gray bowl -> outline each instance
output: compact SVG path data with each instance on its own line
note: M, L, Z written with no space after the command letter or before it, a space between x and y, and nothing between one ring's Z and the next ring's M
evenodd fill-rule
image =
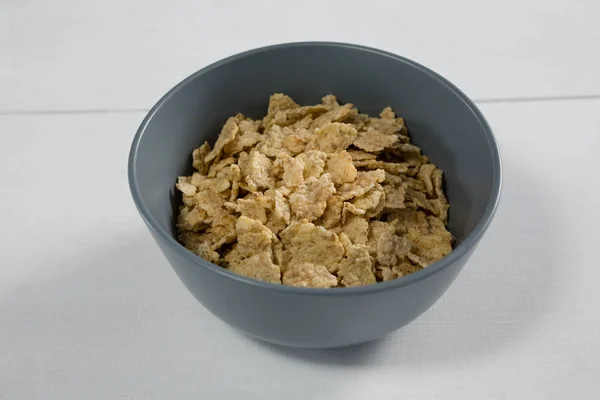
M412 61L383 51L354 45L334 43L292 43L261 48L233 56L202 69L175 86L151 109L135 135L129 158L128 173L131 191L137 208L161 250L183 283L202 305L226 323L262 340L288 346L322 348L350 345L377 339L409 323L436 302L460 272L491 222L499 201L501 185L501 162L498 148L490 128L479 110L460 90L439 75ZM445 173L445 183L450 204L449 230L457 237L457 245L450 255L425 269L400 279L363 287L338 289L312 289L289 287L261 282L237 275L203 260L187 250L176 241L173 215L180 200L173 186L178 175L191 172L191 151L205 140L213 143L226 118L239 112L257 118L265 115L268 98L273 92L285 92L302 104L316 104L324 94L333 93L343 102L352 102L364 113L377 114L385 106L390 106L405 118L413 140Z

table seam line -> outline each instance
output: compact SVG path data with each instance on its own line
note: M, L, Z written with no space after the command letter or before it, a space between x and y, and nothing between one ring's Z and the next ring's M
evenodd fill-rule
M138 108L108 109L100 108L96 109L93 108L89 109L75 109L71 110L67 109L35 109L29 110L25 109L11 110L0 110L0 116L14 116L57 115L80 115L103 114L127 114L144 113L148 112L151 108ZM593 94L589 95L579 95L527 97L487 98L481 98L472 100L477 104L505 104L524 103L547 102L582 101L589 100L600 100L600 94Z

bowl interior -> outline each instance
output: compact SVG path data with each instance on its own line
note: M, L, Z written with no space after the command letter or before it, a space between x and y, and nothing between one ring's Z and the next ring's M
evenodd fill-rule
M350 45L305 43L264 48L236 56L212 65L188 78L165 96L153 109L141 127L132 149L130 177L138 191L138 205L147 210L146 219L174 235L173 214L180 202L174 186L177 176L191 172L191 151L206 140L213 144L226 118L239 112L257 119L265 114L269 96L278 91L292 96L299 104L316 104L325 94L334 93L341 102L352 102L362 112L375 116L388 104L406 121L413 142L422 148L425 154L444 171L447 194L450 203L449 228L459 243L469 235L484 216L489 219L496 203L500 182L500 162L494 139L485 121L473 104L444 79L409 61L380 51Z

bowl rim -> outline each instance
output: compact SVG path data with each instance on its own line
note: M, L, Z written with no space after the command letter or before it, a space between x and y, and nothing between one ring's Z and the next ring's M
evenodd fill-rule
M341 296L366 294L391 290L410 285L424 279L441 271L460 258L476 245L489 226L498 207L502 188L502 163L499 148L491 128L481 112L472 100L457 87L445 78L425 66L401 56L379 49L350 43L317 41L306 41L277 44L256 48L235 54L215 62L195 72L181 81L160 98L148 112L138 128L131 146L128 159L128 178L130 189L136 208L152 233L189 262L207 270L238 282L267 290L282 291L292 294L303 295ZM158 224L143 201L137 179L136 163L138 150L147 126L160 108L181 89L191 81L213 69L246 57L266 52L287 48L305 48L303 47L342 48L373 53L381 56L388 57L417 69L448 88L460 98L478 121L492 153L493 171L492 193L484 212L474 229L449 255L423 269L401 278L369 285L347 288L308 288L288 286L260 281L237 274L207 261L188 250L168 232Z

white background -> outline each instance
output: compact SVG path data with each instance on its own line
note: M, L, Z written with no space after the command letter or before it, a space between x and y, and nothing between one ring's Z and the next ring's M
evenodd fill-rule
M597 0L507 1L298 1L154 1L0 0L0 365L0 399L367 399L565 399L597 399L600 392L600 161L600 4ZM505 187L497 216L473 258L448 292L433 308L409 326L377 342L352 348L321 351L285 349L252 340L215 319L189 295L158 251L132 205L126 181L126 160L131 139L146 110L168 89L190 73L225 56L257 46L295 40L334 40L370 45L413 58L446 76L477 101L496 133L504 161Z

